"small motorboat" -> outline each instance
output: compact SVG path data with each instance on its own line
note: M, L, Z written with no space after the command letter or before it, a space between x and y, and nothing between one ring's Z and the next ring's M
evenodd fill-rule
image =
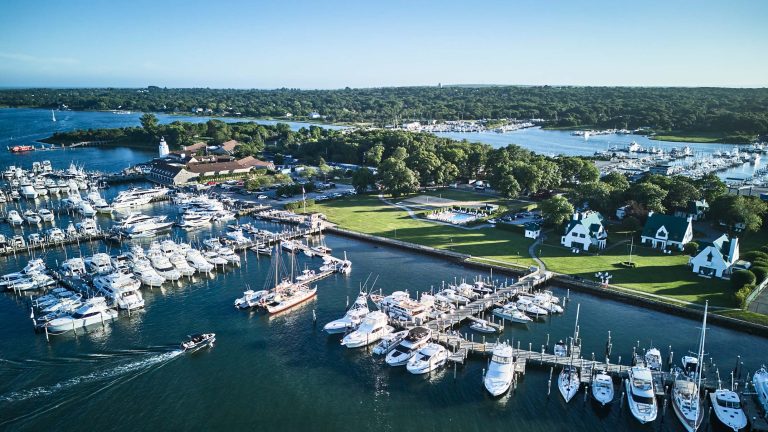
M712 407L718 421L727 429L738 431L747 427L748 420L742 408L740 399L738 394L734 391L726 389L719 389L709 394Z
M196 350L204 346L211 346L215 341L215 333L203 333L190 336L189 335L189 339L181 343L180 347L182 351L191 351Z
M594 377L592 381L592 397L603 406L610 404L613 400L614 396L614 385L611 377L601 370Z
M485 320L476 320L469 326L472 330L483 333L497 333L500 329L491 325Z
M382 337L379 343L372 350L373 354L378 355L386 355L393 349L408 335L409 331L408 330L405 330L394 333L391 333Z

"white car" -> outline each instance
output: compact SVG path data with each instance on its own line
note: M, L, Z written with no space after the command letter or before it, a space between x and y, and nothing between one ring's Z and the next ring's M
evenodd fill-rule
M262 200L268 199L268 196L262 194L257 196L257 199Z

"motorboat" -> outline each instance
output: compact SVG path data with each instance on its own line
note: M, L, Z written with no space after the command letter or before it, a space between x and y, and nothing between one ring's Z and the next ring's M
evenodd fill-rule
M737 432L747 427L748 420L742 407L738 393L734 391L726 389L719 389L709 393L712 409L718 421L727 429Z
M496 308L492 310L493 315L499 318L512 322L517 323L526 324L534 320L528 316L523 312L518 310L516 307L512 306L513 307L508 307Z
M575 396L579 389L581 383L579 371L574 366L565 366L559 375L558 380L558 388L566 403L570 401Z
M342 318L327 323L322 329L329 334L343 333L356 328L362 321L369 312L367 300L367 295L364 293L360 293L355 301Z
M115 272L107 275L96 276L93 280L94 287L120 309L131 310L144 307L144 300L139 290L142 283L132 275L119 272Z
M83 217L89 218L94 217L97 213L95 209L91 205L88 201L83 200L78 203L77 210Z
M553 352L555 356L562 357L567 357L568 355L568 347L566 343L562 340L560 340L554 345L553 350Z
M61 265L61 270L63 275L67 277L74 277L76 278L84 276L86 273L86 269L85 264L83 259L79 257L75 257L65 260Z
M315 297L317 292L317 286L311 288L302 284L291 284L291 286L276 293L272 300L266 303L266 309L271 314L275 314L284 311L300 304Z
M493 326L486 320L475 319L469 326L471 330L476 331L482 333L490 334L499 332L500 328Z
M169 262L180 272L182 276L187 277L193 276L196 271L186 260L185 256L179 252L171 254L168 258Z
M416 374L425 374L437 369L444 365L447 361L449 355L448 350L441 345L434 343L430 343L418 350L408 362L406 366L409 373Z
M220 247L215 251L218 253L219 257L224 259L229 264L237 266L241 266L241 258L236 254L234 250L228 247Z
M385 355L391 351L396 346L407 336L409 330L404 330L397 332L392 333L383 336L373 349L372 353L376 355Z
M47 305L42 309L42 313L47 314L63 310L71 311L82 305L82 294L74 294L67 297L61 298L57 301Z
M768 413L768 371L764 365L763 367L754 373L752 381L753 385L759 401L762 406L764 411Z
M50 333L62 333L80 328L84 328L91 325L103 323L109 320L115 320L118 316L118 312L114 309L109 308L104 297L94 297L89 299L73 313L47 322L45 326Z
M385 359L386 363L390 366L399 366L406 365L410 359L416 352L429 343L432 334L431 330L425 327L415 327L410 329L406 337L388 353Z
M166 281L165 277L161 275L153 268L148 260L144 259L144 260L134 264L132 268L134 274L142 284L151 287L159 287Z
M189 336L188 335L188 339L181 343L180 348L183 351L193 351L201 348L205 346L212 346L215 341L215 333L203 333Z
M686 355L681 358L682 368L683 372L687 375L692 376L698 371L699 361L698 357L691 355Z
M97 235L100 231L98 226L95 220L90 218L86 218L81 222L76 225L78 231L83 234L88 235Z
M43 239L43 238L40 233L32 233L28 235L28 242L30 245L34 245L42 243Z
M181 272L173 266L168 258L161 254L154 254L149 256L150 261L152 266L157 272L159 274L168 280L175 281L181 278L182 276Z
M441 294L451 302L459 304L464 305L470 302L470 299L458 293L454 290L449 288L449 289L442 290L439 294Z
M593 398L603 406L610 404L613 400L614 396L614 386L612 378L604 371L600 369L592 379L592 389L591 389Z
M296 281L301 282L305 282L311 280L315 277L316 274L314 270L308 269L306 269L301 272L301 274L296 277Z
M165 188L142 189L138 188L133 188L126 191L120 192L117 197L115 197L111 204L112 208L117 210L118 209L132 208L145 205L149 203L154 199L167 194L169 190Z
M10 278L25 277L29 276L33 274L45 272L47 268L43 260L39 258L29 260L25 266L21 271L7 274L0 276L0 285L2 285L4 280L6 280Z
M651 370L643 366L634 366L628 370L628 378L625 383L626 390L629 408L634 417L642 424L652 422L656 419L658 411L653 386Z
M247 309L259 306L269 293L269 290L259 290L255 291L250 289L243 292L243 296L235 300L234 306L239 309Z
M355 348L365 346L376 342L385 335L393 332L395 330L388 323L387 315L380 311L375 311L369 313L355 331L349 333L342 339L341 344L349 348Z
M195 228L209 225L211 221L212 216L205 214L193 212L189 212L184 214L180 223L179 222L179 226L183 228Z
M88 271L95 274L100 275L112 273L114 269L111 258L108 254L104 253L97 253L92 256L85 258L84 262Z
M515 371L514 356L514 351L512 347L505 343L500 343L494 347L488 369L483 379L483 382L486 389L492 396L497 397L507 392L511 386L514 376Z
M43 309L57 302L62 299L71 297L75 295L75 293L63 287L57 287L50 290L47 294L36 297L31 301L34 307L39 309Z
M52 286L56 284L56 280L52 278L52 277L42 273L30 273L28 276L14 280L6 285L7 288L13 291L23 291L43 289Z
M523 297L518 299L516 303L518 309L524 312L529 315L536 317L544 317L548 315L548 311L537 305L529 298Z
M42 219L37 212L30 210L26 210L23 215L26 222L31 225L40 225L42 221Z
M23 224L24 223L24 219L19 215L18 211L14 210L10 210L7 214L6 218L9 223L13 226L19 226Z
M214 265L207 260L202 255L199 250L195 249L190 249L186 254L186 259L190 266L199 272L204 273L209 273L214 270Z
M644 359L647 367L653 371L661 371L662 367L662 359L660 351L656 348L651 348L644 354Z
M227 232L226 237L233 242L239 246L246 246L252 244L252 240L245 236L242 229L237 229Z
M208 251L203 252L203 256L206 261L215 266L224 266L228 263L227 259L221 257L216 251L210 250L206 250Z
M48 223L53 222L55 218L53 212L52 212L48 209L43 208L38 211L38 214L42 221Z
M22 184L21 187L21 196L22 196L27 199L35 199L39 196L37 191L32 184Z

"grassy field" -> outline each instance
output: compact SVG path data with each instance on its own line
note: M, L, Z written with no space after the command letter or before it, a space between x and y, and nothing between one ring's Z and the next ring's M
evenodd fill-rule
M674 142L712 143L750 143L754 138L754 136L740 135L730 135L719 133L693 132L688 133L680 132L671 132L652 136L649 139Z
M306 207L308 212L320 212L325 214L329 220L342 228L365 233L467 254L474 256L526 266L535 264L528 254L528 248L532 241L516 233L491 228L473 229L465 229L413 219L404 210L385 204L374 196L356 196L350 198L325 202Z
M730 311L721 311L715 312L716 314L730 317L760 324L768 326L768 315L760 314L748 311L738 310L732 310Z
M684 255L665 255L654 249L636 246L633 250L632 262L636 263L637 268L627 268L619 265L619 262L628 260L628 245L621 244L603 251L599 255L573 254L569 249L545 243L541 248L540 258L547 266L548 270L581 277L594 281L596 272L608 272L614 276L609 283L636 290L668 297L683 301L701 303L708 299L711 305L729 307L734 306L729 282L718 279L706 279L694 275L687 266L688 257Z

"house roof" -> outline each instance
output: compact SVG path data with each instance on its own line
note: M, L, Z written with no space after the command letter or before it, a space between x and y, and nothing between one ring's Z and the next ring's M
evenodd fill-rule
M602 226L603 217L599 212L590 211L582 213L578 213L573 215L579 219L571 219L568 224L566 228L566 233L570 232L574 226L579 225L583 225L587 228L589 232L593 234L597 234L601 230Z
M706 200L693 200L688 202L687 210L686 211L690 214L697 214L701 211L705 211L709 209L709 205Z
M268 168L273 165L271 163L262 161L250 156L236 160L231 160L222 162L204 163L196 163L187 165L188 170L197 173L229 171L262 167Z
M539 231L540 229L540 225L536 223L532 222L527 222L529 223L524 224L524 229L530 231Z
M200 150L204 150L206 148L207 144L204 142L198 142L185 147L184 148L185 152L190 152L194 153Z
M738 238L731 239L725 234L723 234L712 242L704 242L700 244L699 254L701 253L709 247L711 246L720 256L725 262L729 261L732 242L738 242ZM733 246L738 246L737 244Z
M230 140L223 143L219 146L219 148L225 151L230 153L234 151L236 147L240 144L238 141L234 140Z
M677 216L654 213L647 220L642 232L642 236L649 237L655 237L659 229L663 226L666 230L668 234L668 240L682 242L690 222L686 218Z

